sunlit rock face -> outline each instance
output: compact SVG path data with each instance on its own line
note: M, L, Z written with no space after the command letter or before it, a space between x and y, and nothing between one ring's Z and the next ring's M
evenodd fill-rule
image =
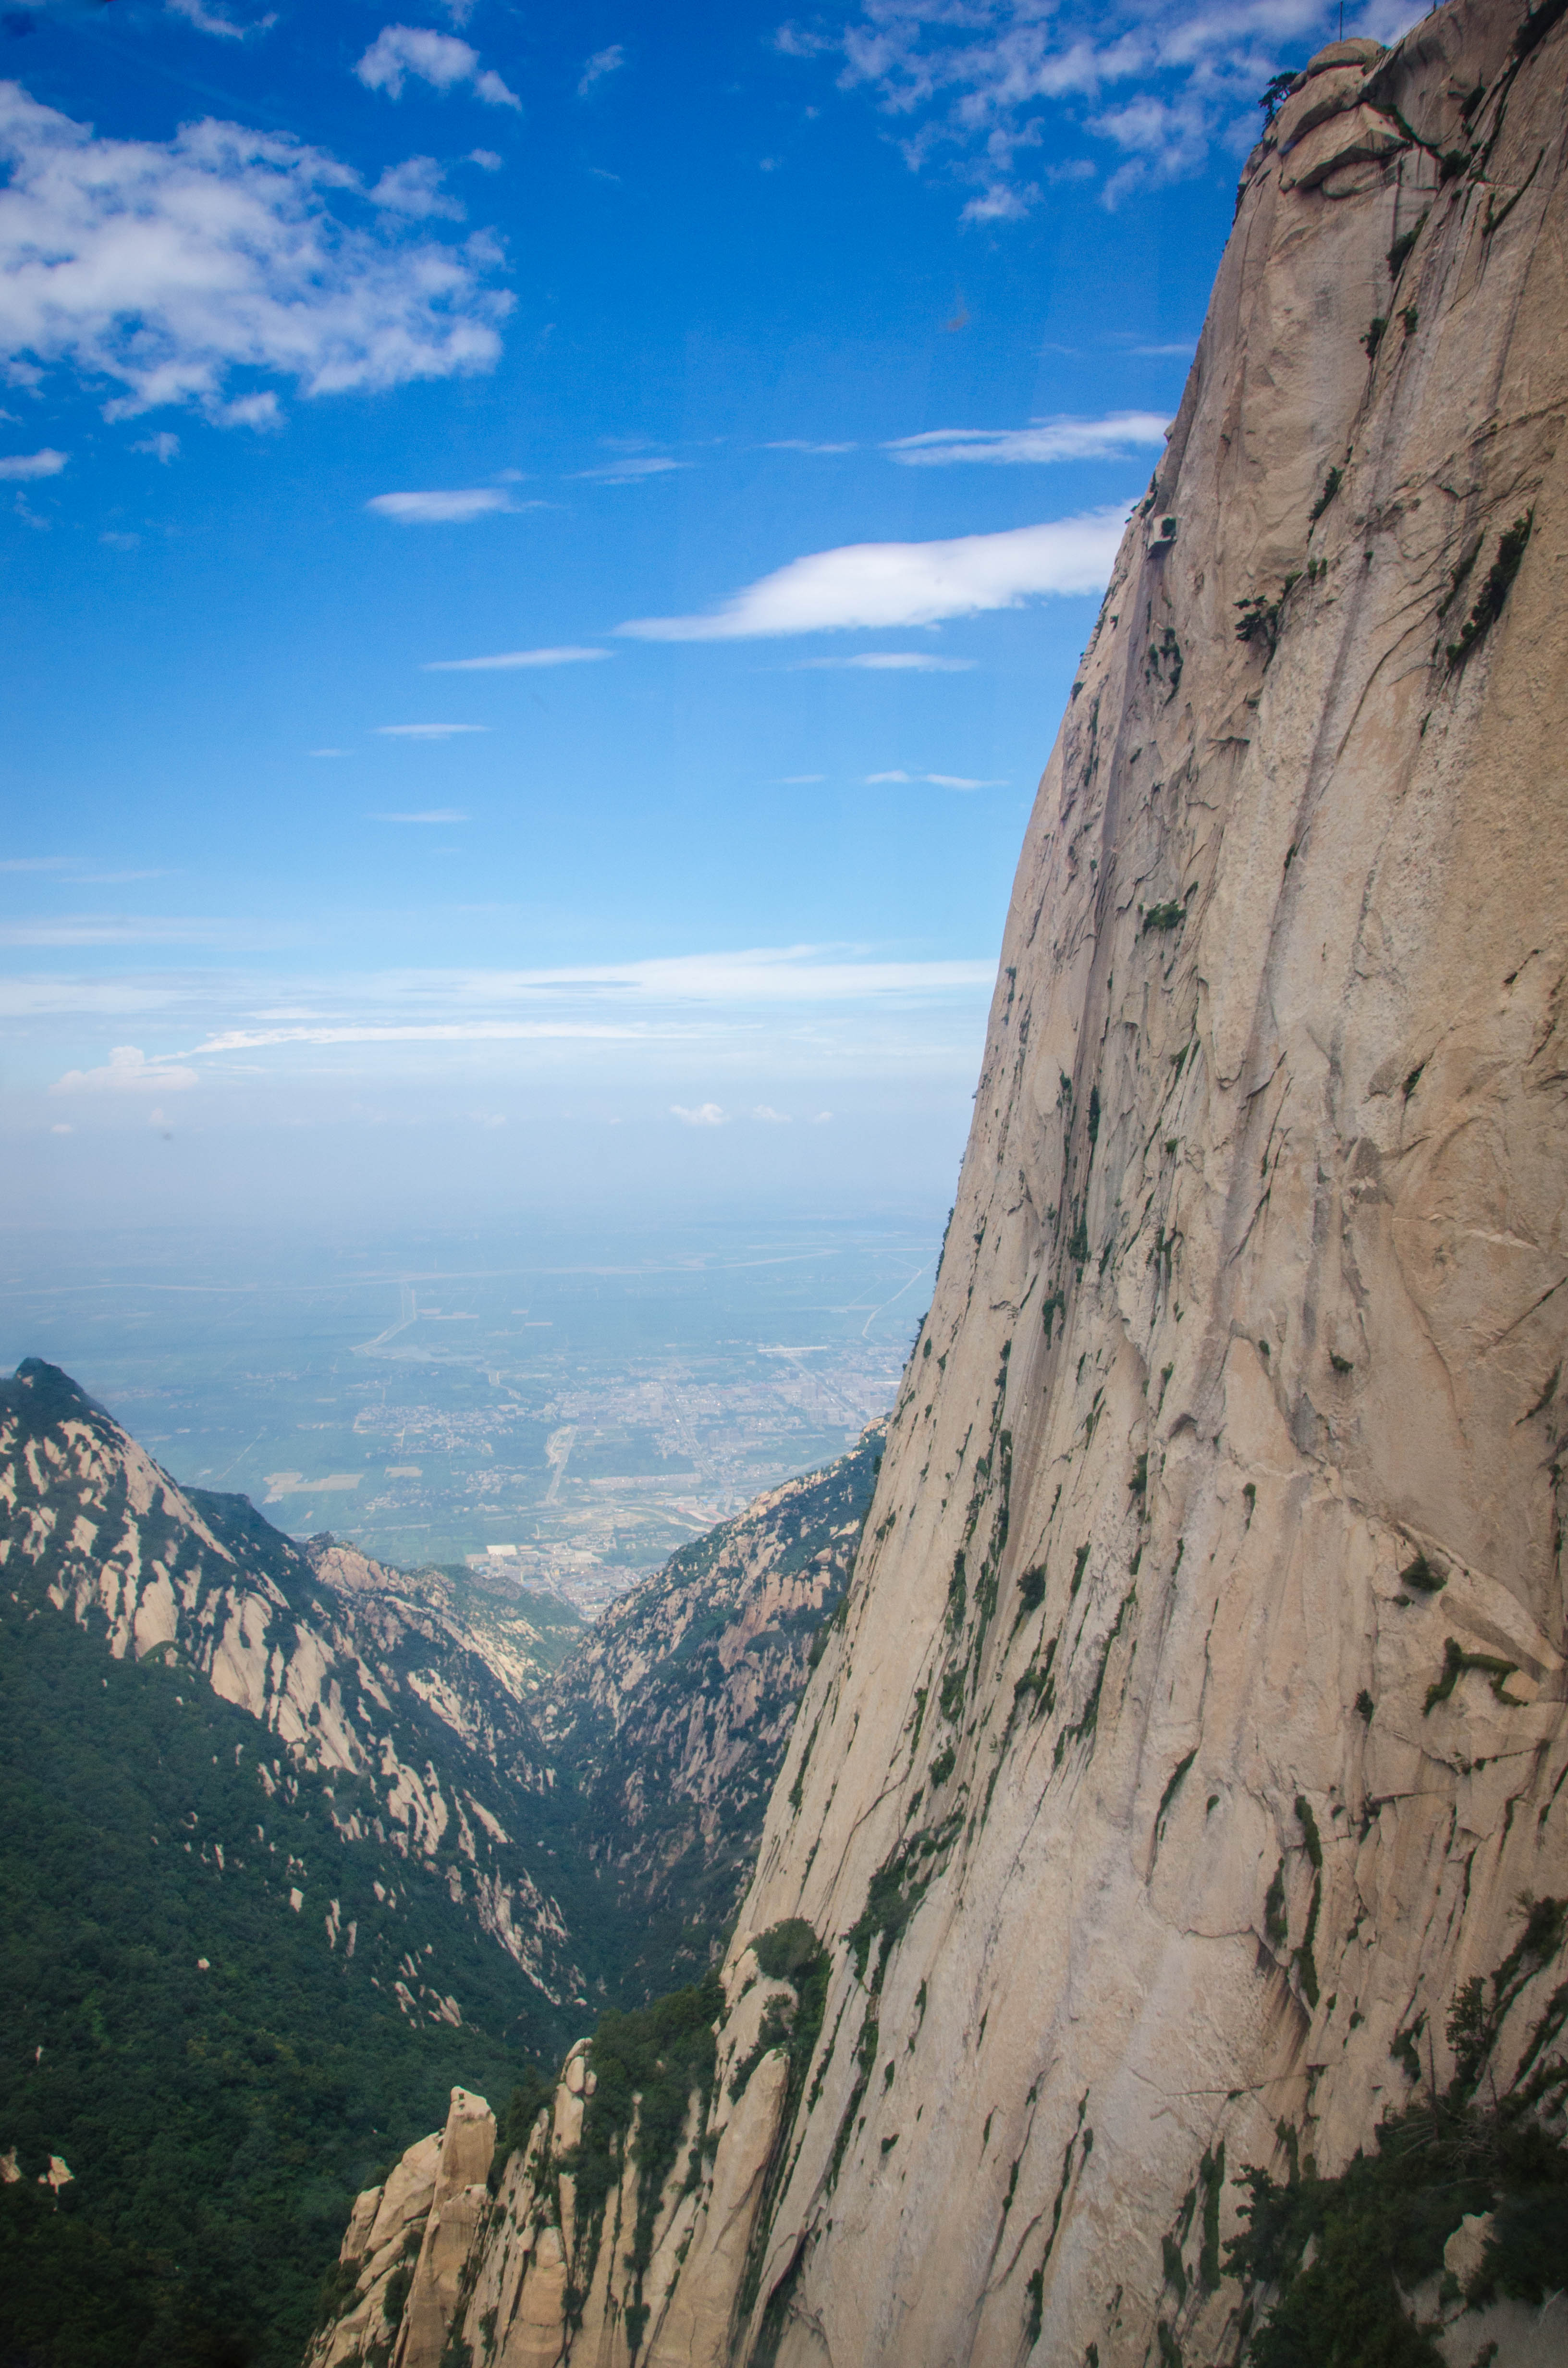
M1334 2172L1422 2079L1447 2080L1451 2002L1520 1940L1523 1898L1568 1894L1561 1477L1565 1277L1563 750L1568 722L1564 21L1517 53L1517 6L1461 0L1420 24L1394 51L1324 52L1254 154L1170 450L1129 530L1035 807L1016 884L972 1132L933 1309L903 1383L846 1620L805 1696L736 1938L802 1916L835 1952L818 2070L779 2148L755 2301L736 2298L735 2357L923 2368L926 2363L1233 2359L1243 2293L1221 2272L1244 2165L1284 2162L1278 2129ZM1539 1964L1505 2018L1494 2064L1504 2084L1532 2049L1563 1967Z

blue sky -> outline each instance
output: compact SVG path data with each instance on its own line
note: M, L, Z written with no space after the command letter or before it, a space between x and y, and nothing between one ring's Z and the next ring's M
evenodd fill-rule
M944 1205L961 1146L1009 884L1025 820L1127 506L1146 485L1186 375L1265 80L1335 33L1339 10L1307 0L867 0L788 17L777 7L288 0L61 0L0 11L0 549L6 577L0 1073L13 1222L379 1217L529 1208ZM1350 6L1345 29L1393 34L1410 9Z

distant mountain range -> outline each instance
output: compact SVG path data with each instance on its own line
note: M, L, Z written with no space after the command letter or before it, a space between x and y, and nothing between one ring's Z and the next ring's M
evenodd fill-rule
M30 1360L0 1390L0 1730L6 1820L0 1841L0 2197L26 2303L3 2368L119 2368L141 2359L298 2358L347 2198L440 2112L452 2081L524 2089L607 2004L637 2004L710 1963L745 1882L816 1634L841 1598L879 1459L880 1429L824 1473L787 1484L689 1547L592 1630L557 1599L515 1593L463 1571L395 1572L324 1537L297 1546L241 1497L182 1488L60 1370ZM92 2272L99 2332L60 2319L81 2287L66 2254L85 2242L112 2248Z

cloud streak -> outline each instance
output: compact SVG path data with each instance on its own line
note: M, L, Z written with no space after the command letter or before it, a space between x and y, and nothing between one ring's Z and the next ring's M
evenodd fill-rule
M453 660L424 662L421 670L471 672L543 668L608 659L614 653L599 647L581 645L562 645Z
M506 489L498 486L441 490L392 492L369 498L364 507L369 513L404 525L465 523L485 516L508 513L518 507Z
M1098 592L1108 576L1128 513L1118 507L1012 530L920 543L866 543L798 558L707 613L631 620L616 629L624 635L649 641L694 642L793 635L827 631L918 626L1019 605L1033 597Z
M466 723L414 723L376 727L377 735L415 741L439 741L460 735L483 733L490 727Z
M131 1093L152 1092L159 1094L193 1089L200 1082L197 1072L190 1067L149 1058L135 1046L119 1046L112 1050L108 1064L94 1069L69 1071L49 1088L56 1096L83 1092Z
M1034 464L1125 457L1136 448L1163 448L1170 421L1165 414L1128 411L1092 419L1060 417L1036 420L1024 429L1004 430L954 428L928 431L885 444L882 449L899 464L906 466L947 466L958 463Z
M498 326L514 300L485 286L501 253L487 234L446 246L413 235L382 213L369 229L351 218L361 199L359 176L322 149L209 118L182 127L169 142L104 139L7 81L0 89L0 354L23 379L59 363L117 389L104 407L107 417L126 417L162 404L196 404L219 425L276 425L278 398L269 391L224 399L233 371L258 371L290 380L307 395L371 390L492 368L500 351Z
M935 673L953 673L974 669L977 660L917 652L874 652L845 655L819 656L797 661L792 671L828 669Z

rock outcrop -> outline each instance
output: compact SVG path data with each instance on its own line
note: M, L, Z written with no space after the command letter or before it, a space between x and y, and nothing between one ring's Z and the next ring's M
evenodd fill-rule
M1568 237L1562 1L1452 0L1391 51L1338 43L1312 62L1254 154L1169 452L1129 530L1030 823L1015 890L972 1131L933 1306L904 1379L846 1611L804 1696L726 1973L720 2066L763 2047L710 2169L696 2146L683 2198L662 2190L653 2233L695 2225L672 2285L583 2289L570 2165L542 2208L545 2125L470 2262L476 2280L532 2248L522 2283L453 2326L473 2362L750 2362L787 2368L1233 2362L1282 2294L1278 2229L1416 2099L1426 2100L1457 2234L1503 2129L1561 2135L1567 2079L1568 1717L1562 1553L1568 1249L1564 567L1568 555ZM785 1933L826 1953L771 2020L758 1970ZM770 2098L731 2168L723 2151L771 2055ZM1295 2359L1356 2359L1325 2307ZM632 2210L630 2139L592 2274ZM708 2129L722 2082L693 2086L688 2129ZM1317 2238L1285 2264L1310 2304ZM1439 2356L1483 2348L1461 2314Z
M335 2306L306 2356L310 2368L441 2368L451 2362L504 2363L504 2368L558 2368L568 2360L621 2368L639 2361L685 2368L725 2368L737 2302L756 2255L756 2237L788 2099L797 2095L807 2052L790 2044L807 1984L767 1977L749 1951L720 1987L687 1994L676 2018L630 2017L631 2049L615 2032L573 2048L552 2098L497 2162L494 2121L483 2100L455 2089L447 2127L410 2147L384 2184L358 2198L336 2271ZM683 2038L692 2089L659 2080L671 2043Z

